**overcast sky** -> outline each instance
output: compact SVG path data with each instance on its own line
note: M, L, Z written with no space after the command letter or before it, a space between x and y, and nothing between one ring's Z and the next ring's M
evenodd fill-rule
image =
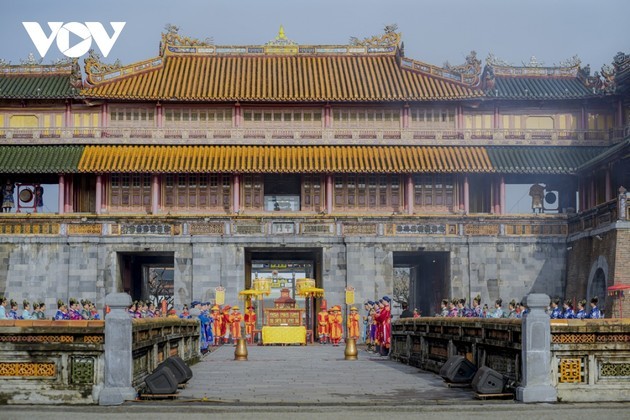
M262 44L274 38L280 24L284 25L287 37L301 44L345 44L352 35L361 38L381 33L385 24L397 23L403 35L406 57L441 66L446 61L455 64L463 63L466 55L474 49L484 61L489 52L518 66L533 55L548 66L578 54L583 65L590 64L593 71L610 62L618 51L630 52L630 0L622 0L363 0L109 0L98 2L86 0L3 0L0 16L0 57L16 65L30 53L37 52L21 22L38 21L48 34L47 21L76 22L94 21L98 22L123 21L126 25L105 62L111 62L118 58L125 64L157 56L160 34L167 23L179 25L182 35L199 38L212 37L216 44ZM54 43L45 57L45 63L62 56ZM111 27L107 23L106 27L111 35Z

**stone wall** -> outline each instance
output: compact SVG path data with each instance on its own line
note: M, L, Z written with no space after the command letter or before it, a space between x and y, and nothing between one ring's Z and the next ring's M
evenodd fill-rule
M566 245L563 237L430 236L388 237L354 235L342 236L315 236L307 238L298 236L234 236L221 238L208 236L140 236L51 238L21 237L2 238L0 244L0 258L8 262L0 267L0 292L17 299L45 300L49 317L56 311L56 299L88 298L102 308L105 294L122 290L119 253L168 253L174 256L174 291L176 308L194 299L213 300L215 286L226 286L226 303L236 303L238 292L245 287L245 251L250 248L281 249L317 248L322 250L321 278L328 302L339 304L344 302L344 289L347 284L356 288L355 300L359 303L391 294L393 289L393 257L395 252L444 252L448 257L445 297L470 297L480 294L484 302L491 303L500 296L506 306L511 298L519 300L528 293L562 294L564 289Z

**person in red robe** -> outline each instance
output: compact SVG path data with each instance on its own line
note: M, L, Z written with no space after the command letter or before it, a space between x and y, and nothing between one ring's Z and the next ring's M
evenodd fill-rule
M320 311L317 315L318 329L317 331L320 344L326 344L328 337L328 318L329 314L326 308L326 301L324 300L321 304Z
M220 312L220 309L218 305L214 305L211 309L210 316L214 321L212 325L214 345L216 346L220 344L222 335L221 335L223 318Z
M234 306L230 315L230 331L233 343L236 344L238 339L242 338L241 329L241 324L243 317L239 310L240 309L238 306Z
M337 305L332 308L332 317L329 315L328 321L330 325L330 339L333 345L334 346L338 346L343 334L343 319L341 313L341 308Z
M382 307L380 311L376 316L376 320L378 324L379 330L379 334L380 354L384 356L388 355L391 345L391 320L390 299L388 296L384 296L379 303Z
M254 306L249 306L244 316L245 326L246 332L246 336L248 343L253 344L254 340L254 332L257 318Z
M348 318L348 337L355 340L359 340L359 319L360 319L357 308L354 306L350 308L350 314Z

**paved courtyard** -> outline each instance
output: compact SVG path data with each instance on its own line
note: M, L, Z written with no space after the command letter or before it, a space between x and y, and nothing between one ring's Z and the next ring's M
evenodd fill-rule
M312 345L308 346L248 346L249 361L234 361L234 346L224 346L205 356L202 362L193 367L194 375L186 389L181 392L181 397L187 399L207 399L240 404L317 404L330 405L353 404L357 405L376 404L414 404L433 403L446 400L459 402L472 400L473 396L471 389L448 389L439 376L362 351L359 352L359 361L344 361L344 347Z

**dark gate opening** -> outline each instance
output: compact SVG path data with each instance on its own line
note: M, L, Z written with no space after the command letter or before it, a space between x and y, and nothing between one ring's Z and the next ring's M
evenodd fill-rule
M431 252L419 251L417 252L394 252L393 258L394 270L394 298L398 304L406 299L411 310L417 309L422 316L433 316L439 312L440 301L444 298L449 298L450 288L449 263L449 252Z
M161 304L161 300L166 300L168 309L173 307L174 285L174 253L170 253L145 252L143 253L118 253L119 265L121 272L122 290L130 295L134 301L137 300L150 301L157 305Z
M273 308L275 299L280 298L280 290L284 288L289 289L291 297L297 300L297 304L305 310L305 324L308 330L313 330L315 326L314 315L322 299L314 299L306 300L296 295L296 281L300 278L308 278L315 279L316 287L322 288L322 248L314 248L298 249L294 248L246 248L245 253L245 288L251 288L256 278L271 278L271 295L259 298L255 305L259 327L263 325L263 308Z

